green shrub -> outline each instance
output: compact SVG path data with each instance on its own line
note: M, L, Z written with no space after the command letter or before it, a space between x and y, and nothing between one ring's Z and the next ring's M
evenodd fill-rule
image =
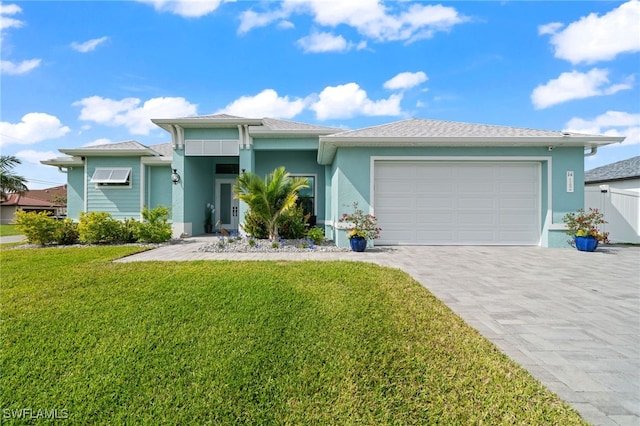
M133 218L126 218L122 223L121 234L118 240L124 243L133 243L138 241L138 230L142 223Z
M169 211L168 207L158 206L150 210L146 207L143 208L142 215L145 222L139 223L138 222L135 234L137 240L141 242L159 243L169 241L172 234L171 225L168 221L169 215Z
M316 244L320 244L325 241L323 240L325 239L324 234L324 230L318 227L311 227L307 232L306 236L310 239Z
M15 214L15 223L16 227L27 239L29 243L44 245L55 241L56 225L56 221L49 216L50 212L31 212L17 211Z
M56 221L55 226L54 241L61 245L70 245L74 244L78 241L79 233L78 228L78 224L67 218L61 221Z
M285 239L297 239L302 238L305 236L307 229L307 224L308 216L305 215L302 206L297 206L290 209L279 218L278 222L279 236Z
M244 218L244 223L243 227L245 232L254 238L259 239L264 239L268 238L268 232L267 228L266 223L257 216L250 211L246 211Z
M108 243L122 242L124 239L124 227L123 223L115 219L108 212L91 212L89 213L81 212L78 228L79 232L79 239L87 244Z

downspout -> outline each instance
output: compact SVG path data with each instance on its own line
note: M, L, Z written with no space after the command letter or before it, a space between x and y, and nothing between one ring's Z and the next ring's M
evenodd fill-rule
M244 139L245 141L243 130L243 126L241 125L237 125L238 129L239 139L238 141L239 145L239 149L241 150L245 149L245 144Z
M590 152L584 154L584 157L587 157L595 155L597 152L597 146L592 146Z
M250 148L253 142L248 130L248 125L246 124L244 125L243 125L246 136L245 143L245 148L248 149Z

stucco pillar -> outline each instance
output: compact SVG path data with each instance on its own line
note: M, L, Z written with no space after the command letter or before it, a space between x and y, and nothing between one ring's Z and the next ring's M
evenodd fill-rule
M255 155L252 144L246 144L239 152L239 165L240 173L247 172L254 173L255 167ZM248 211L248 207L244 202L239 202L239 213L238 217L239 223L239 229L242 233L242 228L246 211Z

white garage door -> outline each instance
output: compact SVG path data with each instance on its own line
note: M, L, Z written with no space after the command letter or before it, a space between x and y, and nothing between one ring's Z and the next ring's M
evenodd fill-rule
M417 244L512 245L538 245L540 238L540 165L535 163L471 162L385 161L376 161L374 168L374 208L382 233L376 244Z

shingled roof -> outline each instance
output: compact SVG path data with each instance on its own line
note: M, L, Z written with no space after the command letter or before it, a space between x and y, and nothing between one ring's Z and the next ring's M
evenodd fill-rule
M13 193L8 195L7 200L0 202L4 206L40 207L60 207L65 205L65 203L60 203L60 199L66 199L67 193L67 189L66 185L62 185L45 189L35 190L28 190L22 195Z
M585 183L596 183L610 181L627 180L629 179L640 178L640 156L636 156L631 158L592 169L585 172Z
M331 136L338 138L358 138L363 137L388 138L424 138L445 137L449 138L464 137L500 138L543 137L551 137L588 136L582 134L567 132L543 130L502 126L438 120L413 118L387 124L337 133Z

